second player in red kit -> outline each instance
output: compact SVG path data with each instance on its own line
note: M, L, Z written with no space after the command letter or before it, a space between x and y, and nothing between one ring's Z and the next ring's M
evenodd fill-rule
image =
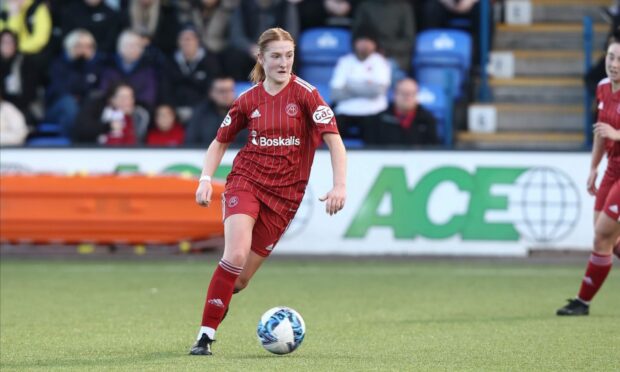
M597 89L598 121L594 125L594 139L589 177L587 183L588 192L595 197L594 216L595 234L593 248L577 297L569 300L567 305L557 310L557 315L588 315L590 302L604 283L611 269L613 260L613 252L620 258L620 248L617 243L620 235L620 129L620 35L614 35L610 41L608 48L605 62L607 77L599 83ZM595 187L598 173L598 167L606 152L608 161L607 168L599 187Z
M256 64L250 76L256 84L238 97L223 121L216 137L207 150L200 182L196 194L196 202L206 207L210 204L212 189L210 181L228 146L242 129L247 128L249 133L246 143L234 159L232 169L227 178L222 202L225 231L225 243L224 254L212 277L207 293L201 325L196 342L189 352L193 355L211 355L211 346L217 328L227 313L232 294L244 289L264 260L269 255L295 215L305 193L316 148L324 141L330 151L333 174L333 188L319 199L325 203L327 213L332 216L344 207L346 195L345 177L346 173L346 152L338 131L333 112L318 93L317 89L292 73L295 46L291 35L283 29L273 28L264 32L258 40L259 50Z

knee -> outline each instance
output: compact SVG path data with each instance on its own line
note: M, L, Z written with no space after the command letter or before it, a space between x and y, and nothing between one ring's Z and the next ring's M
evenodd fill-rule
M249 283L249 280L246 278L239 276L241 277L238 277L235 283L233 293L238 293L242 290L246 288Z
M233 252L230 254L225 254L224 259L230 264L239 267L243 267L247 258L247 255L241 252Z
M597 253L606 254L611 252L615 243L615 240L612 235L605 231L596 230L594 240L594 251Z

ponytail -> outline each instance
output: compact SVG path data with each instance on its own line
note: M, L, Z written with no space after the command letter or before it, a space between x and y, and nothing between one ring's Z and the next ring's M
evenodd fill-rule
M257 60L252 70L249 75L249 80L253 82L255 84L257 84L262 81L265 80L266 76L263 67L257 59Z

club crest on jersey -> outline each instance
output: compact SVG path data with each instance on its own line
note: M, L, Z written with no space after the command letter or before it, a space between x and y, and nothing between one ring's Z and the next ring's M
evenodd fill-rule
M333 112L330 108L326 106L321 105L319 106L318 106L313 114L313 119L316 124L327 124L331 121L334 116Z
M232 124L232 120L229 114L227 114L223 121L221 125L221 127L226 127Z
M299 111L299 107L294 103L290 103L286 106L285 110L287 115L293 117L297 115Z
M228 207L230 208L234 208L239 202L239 198L236 196L232 196L228 201Z

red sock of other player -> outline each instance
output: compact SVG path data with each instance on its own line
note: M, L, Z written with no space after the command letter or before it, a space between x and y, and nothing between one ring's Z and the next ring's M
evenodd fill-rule
M582 282L578 297L582 301L587 303L591 301L591 300L601 287L605 280L612 266L612 255L602 255L592 251L587 267L585 275Z
M242 271L242 267L237 267L222 259L213 274L208 290L203 313L201 328L210 328L208 335L213 340L215 331L221 322L228 307L232 297L235 281Z

